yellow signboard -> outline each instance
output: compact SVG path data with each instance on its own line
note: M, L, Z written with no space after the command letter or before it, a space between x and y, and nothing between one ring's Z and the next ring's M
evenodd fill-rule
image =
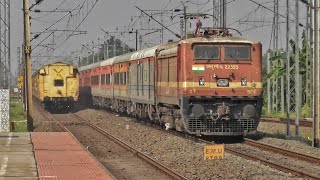
M18 82L17 86L21 88L23 85L23 76L21 74L18 78Z
M213 160L224 159L224 145L205 145L204 148L204 160Z

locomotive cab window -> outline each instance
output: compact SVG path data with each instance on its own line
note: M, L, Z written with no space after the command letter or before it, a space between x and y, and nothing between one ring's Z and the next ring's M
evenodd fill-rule
M62 80L54 80L54 86L64 86L64 81Z
M196 45L193 47L195 60L216 60L220 59L220 47L215 45Z
M241 60L245 61L249 61L251 58L251 53L250 55L251 49L251 47L249 46L224 46L225 59L228 60L232 60L241 61Z

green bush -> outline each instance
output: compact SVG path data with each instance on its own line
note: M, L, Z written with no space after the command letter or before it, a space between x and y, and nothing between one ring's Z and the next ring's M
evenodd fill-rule
M301 114L303 118L307 118L311 117L311 108L306 104L304 104L302 108L302 110Z

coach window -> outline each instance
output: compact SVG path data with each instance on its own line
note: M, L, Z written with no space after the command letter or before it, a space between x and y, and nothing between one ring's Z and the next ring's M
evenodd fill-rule
M124 78L123 79L123 84L125 85L127 82L126 72L124 72L122 73Z
M106 83L106 77L104 73L102 76L101 74L101 80L100 78L101 82L100 81L101 85L105 85Z
M64 81L62 80L54 80L54 86L64 86Z
M251 47L246 45L247 46L224 46L225 58L227 60L245 61L249 61L251 58L250 54L251 50Z
M119 73L119 84L122 85L123 83L123 74L121 73Z
M110 74L107 74L105 75L106 79L106 84L108 85L112 84L110 82Z
M99 83L99 76L92 76L91 79L91 85L98 85Z
M194 56L195 60L219 60L220 58L220 47L215 45L194 45L193 49L194 51Z

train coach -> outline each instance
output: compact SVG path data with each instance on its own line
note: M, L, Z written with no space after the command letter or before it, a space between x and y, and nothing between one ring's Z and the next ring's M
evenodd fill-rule
M51 110L63 111L67 110L68 111L72 109L78 99L79 89L79 82L78 69L74 66L70 64L63 63L57 62L58 63L49 64L40 68L40 69L33 74L32 79L32 84L33 96L44 104L46 109Z
M80 74L80 91L84 91L82 96L91 98L94 105L113 109L119 112L155 122L159 122L167 128L185 132L196 135L221 136L234 136L250 134L255 132L259 123L262 106L262 48L261 43L237 37L233 37L224 31L209 30L200 37L190 38L126 54L91 65L79 68Z

